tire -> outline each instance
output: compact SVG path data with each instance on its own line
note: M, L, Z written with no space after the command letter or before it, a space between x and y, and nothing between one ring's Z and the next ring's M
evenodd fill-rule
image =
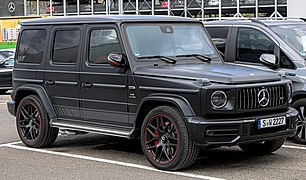
M292 105L292 107L296 109L299 112L297 120L295 126L296 127L294 136L293 137L295 141L302 144L306 144L306 99L302 99L295 101Z
M5 94L8 90L0 90L0 95L1 95Z
M142 149L144 153L151 165L158 169L165 170L175 170L182 169L188 167L193 164L193 163L197 157L199 151L199 147L194 143L189 134L187 125L179 111L175 108L168 106L160 106L151 110L147 115L144 120L141 130L141 143Z
M22 141L26 146L39 148L51 146L57 138L59 129L50 127L49 119L46 111L40 98L34 95L30 95L21 100L18 106L16 114L16 122L18 134Z
M277 151L283 144L285 140L285 138L278 138L280 139L268 140L270 141L265 141L262 143L258 143L242 144L238 146L246 153L251 154L262 155L271 153Z

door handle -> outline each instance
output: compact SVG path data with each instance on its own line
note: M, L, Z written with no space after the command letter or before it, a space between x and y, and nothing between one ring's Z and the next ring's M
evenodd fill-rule
M93 87L93 84L88 82L84 83L82 83L82 87L85 88L89 88Z
M48 85L54 85L55 83L55 81L51 80L45 81L45 84Z

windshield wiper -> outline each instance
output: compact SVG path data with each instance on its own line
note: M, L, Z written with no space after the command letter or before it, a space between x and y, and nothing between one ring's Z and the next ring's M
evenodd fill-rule
M145 56L137 57L137 59L151 59L156 58L161 60L167 63L176 64L177 60L174 59L166 56L156 55L154 56Z
M194 57L204 62L210 63L212 59L212 58L209 57L204 55L198 54L189 54L185 55L179 55L175 57Z

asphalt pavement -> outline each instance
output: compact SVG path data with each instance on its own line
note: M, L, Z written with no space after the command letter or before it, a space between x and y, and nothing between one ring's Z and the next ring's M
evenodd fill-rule
M257 179L261 180L268 179L277 179L302 180L306 179L306 145L297 144L290 140L287 140L282 148L276 152L270 155L260 156L250 156L245 154L238 147L225 147L201 151L197 160L191 167L182 171L170 172L161 171L157 170L150 165L143 154L138 140L130 140L122 138L117 138L94 134L73 135L59 136L54 145L50 148L37 149L25 147L20 141L15 126L15 118L9 114L6 107L6 103L11 97L8 95L0 95L0 179L61 179L107 179L138 180L177 179L233 179L237 180L252 179Z

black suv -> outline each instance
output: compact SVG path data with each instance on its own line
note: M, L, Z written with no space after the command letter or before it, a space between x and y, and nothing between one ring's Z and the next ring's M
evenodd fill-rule
M165 170L176 170L190 166L196 159L200 146L211 147L239 145L244 151L252 153L269 153L275 151L281 147L286 137L293 135L297 111L289 106L291 98L291 81L283 80L276 74L241 66L224 64L213 44L207 34L202 23L194 19L162 16L82 16L78 17L50 18L22 22L21 32L18 42L13 73L13 82L12 101L8 102L9 112L16 117L17 128L21 140L29 147L44 147L52 145L56 140L59 128L97 133L128 138L140 138L143 151L149 161L154 167Z
M298 119L296 122L296 129L294 137L295 140L300 143L306 144L306 116L304 115L306 111L306 74L305 70L306 66L306 24L303 19L284 18L276 19L256 19L228 20L205 23L205 26L211 36L213 41L223 56L225 61L254 68L271 71L279 74L282 78L291 80L293 84L292 90L293 92L293 98L292 106L299 111ZM264 62L262 62L263 58L277 61L276 64L270 64L268 65Z

